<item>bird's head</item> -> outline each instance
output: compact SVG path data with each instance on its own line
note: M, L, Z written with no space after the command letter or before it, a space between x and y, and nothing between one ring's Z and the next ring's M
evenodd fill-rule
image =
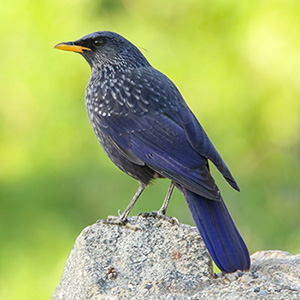
M57 44L55 48L67 51L71 51L79 53L85 58L90 65L92 69L100 69L104 67L114 66L121 70L126 70L148 65L150 64L136 46L118 34L107 31L100 31L85 36L73 42L65 42Z

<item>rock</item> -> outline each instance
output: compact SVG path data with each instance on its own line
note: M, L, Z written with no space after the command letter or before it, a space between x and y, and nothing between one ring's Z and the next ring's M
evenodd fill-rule
M196 229L187 225L177 225L161 219L138 217L140 218L129 218L129 226L122 226L105 224L101 221L83 230L77 240L66 264L62 278L54 294L52 299L110 299L114 296L128 298L140 296L146 298L150 295L179 294L192 294L201 289L213 276L213 269L211 259Z
M251 256L252 266L249 272L238 272L231 274L214 274L211 259L200 237L196 228L187 225L173 224L165 220L153 218L131 217L127 226L112 225L100 220L95 224L84 229L77 239L65 266L61 280L53 295L52 300L67 299L93 299L97 300L104 299L221 299L300 299L300 255L292 255L286 252L278 251L260 251Z

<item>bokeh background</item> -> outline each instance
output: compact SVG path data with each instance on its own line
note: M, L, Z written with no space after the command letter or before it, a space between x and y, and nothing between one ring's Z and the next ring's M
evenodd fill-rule
M267 249L281 249L295 254L300 252L300 61L300 1L296 1L170 0L103 0L99 1L85 0L13 0L1 1L0 18L0 236L0 299L49 299L60 279L65 262L76 238L82 229L98 220L125 208L137 188L137 183L117 169L108 159L98 144L88 120L84 106L84 92L90 73L89 65L77 54L53 50L55 43L77 39L97 30L111 30L122 34L139 47L153 65L171 78L180 90L235 176L241 188L241 194L232 190L216 171L212 168L229 209L251 252ZM135 207L132 214L159 209L169 184L168 180L161 180L147 189ZM177 192L173 195L168 213L185 223L194 224L182 195Z

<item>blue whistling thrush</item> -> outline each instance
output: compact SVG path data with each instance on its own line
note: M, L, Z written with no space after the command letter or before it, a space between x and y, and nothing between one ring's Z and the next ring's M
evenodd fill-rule
M122 224L126 222L129 213L137 199L152 179L159 178L168 178L172 181L162 208L156 213L163 218L174 186L184 195L198 229L212 258L221 271L229 273L239 270L248 270L250 266L249 254L246 246L231 218L209 169L208 160L213 163L232 187L239 191L238 185L224 162L198 121L185 102L182 96L172 81L159 71L153 68L137 47L121 36L113 32L101 31L87 35L75 41L57 44L55 48L79 53L84 57L91 67L91 77L86 89L85 104L92 127L103 149L115 165L139 182L139 188L126 209L116 220L116 224Z

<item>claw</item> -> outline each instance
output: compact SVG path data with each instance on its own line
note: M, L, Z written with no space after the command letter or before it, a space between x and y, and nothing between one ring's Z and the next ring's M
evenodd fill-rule
M120 211L119 209L118 214L119 216L108 215L107 220L101 220L102 223L110 225L116 225L123 226L129 229L134 231L141 230L141 227L137 225L133 225L128 222L127 217L124 221L122 218L122 215Z
M121 215L117 216L109 215L107 218L107 220L103 220L103 222L107 224L118 225L125 225L127 221L128 220L122 220Z
M159 210L159 211L146 212L142 212L137 215L139 217L144 217L146 218L151 217L165 220L171 223L172 224L177 224L178 226L179 222L178 219L174 217L170 217L166 216L163 212Z

